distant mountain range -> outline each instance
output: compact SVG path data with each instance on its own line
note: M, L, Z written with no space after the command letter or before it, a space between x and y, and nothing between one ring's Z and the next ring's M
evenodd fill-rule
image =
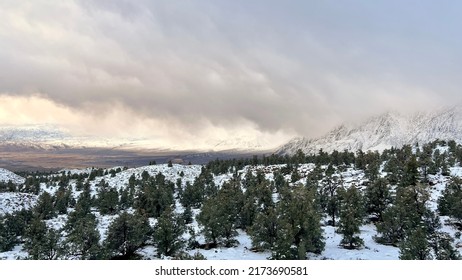
M31 150L48 150L77 149L96 148L111 149L134 150L157 150L163 152L189 151L193 149L176 146L160 146L153 142L147 138L138 139L134 138L128 138L124 139L120 138L114 139L100 137L86 136L75 136L64 129L54 125L36 125L4 126L0 126L0 149L10 151ZM193 150L200 152L239 152L262 151L275 150L275 145L259 137L250 137L237 136L233 138L219 139L210 139L203 141L203 146Z
M239 137L221 140L209 140L204 142L210 151L219 152L223 151L230 152L266 152L271 151L280 154L292 154L300 149L306 153L316 153L321 149L327 152L348 150L355 151L360 149L364 151L369 150L377 150L381 151L387 148L400 147L406 144L425 143L438 139L447 140L454 140L462 144L462 105L450 107L408 115L395 112L389 112L355 123L345 123L335 128L323 136L316 138L297 137L276 149L271 149L271 143L257 137L251 138ZM109 139L90 137L76 137L56 126L50 125L30 125L26 126L0 126L0 148L4 151L19 151L27 149L44 150L79 149L93 148L139 150L150 149L165 152L181 151L180 147L158 147L154 145L147 139ZM198 151L208 151L203 148L198 148Z
M358 123L346 123L337 127L321 137L311 139L303 137L298 137L281 146L276 152L280 154L293 154L299 149L306 153L316 153L321 149L327 152L331 152L334 150L342 151L346 149L353 151L362 150L377 150L381 151L387 148L396 147L400 147L406 144L425 143L438 139L445 140L454 140L462 144L462 106L449 107L429 112L424 112L408 115L401 114L397 112L388 112L368 119Z

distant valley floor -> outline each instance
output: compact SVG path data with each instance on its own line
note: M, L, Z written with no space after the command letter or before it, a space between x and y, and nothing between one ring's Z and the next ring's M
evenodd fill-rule
M64 168L75 168L98 167L104 168L118 166L137 167L147 165L151 162L164 163L171 161L178 163L188 164L190 162L193 164L203 164L216 159L248 158L254 155L262 155L264 152L238 152L232 151L216 152L176 151L154 150L129 150L101 148L70 148L48 149L41 149L17 146L6 146L0 146L0 168L4 168L14 171L55 171Z

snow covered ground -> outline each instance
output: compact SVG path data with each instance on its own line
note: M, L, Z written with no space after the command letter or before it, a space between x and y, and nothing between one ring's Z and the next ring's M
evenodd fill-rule
M15 184L18 185L23 184L25 181L26 180L22 177L8 170L1 168L0 169L0 182L7 183L10 181Z
M353 250L348 250L339 246L341 235L335 232L335 228L331 226L323 226L326 247L322 254L308 256L313 259L356 260L395 260L399 258L399 249L395 247L382 245L375 242L374 237L377 233L375 225L368 223L361 226L361 236L364 241L364 245L361 249ZM161 172L169 181L176 183L177 179L181 178L183 187L188 182L193 183L196 177L200 174L202 166L198 165L179 165L175 164L171 167L161 164L123 170L113 176L109 174L95 178L91 183L92 194L96 194L99 182L103 179L112 187L119 189L127 187L129 179L133 174L138 180L144 171L153 176ZM253 252L249 249L252 247L250 237L240 229L237 238L240 244L232 248L218 248L209 250L199 249L188 251L192 256L196 251L202 254L209 260L264 260L270 256L270 252ZM0 193L0 214L9 213L24 208L28 209L36 204L37 196L28 193ZM431 186L431 198L428 206L435 211L437 201L448 182L448 178L440 175L436 175L429 178L435 185ZM365 179L363 171L348 168L340 174L346 187L354 185L361 186ZM272 165L270 166L247 166L243 169L237 172L243 179L248 170L256 174L256 170L262 170L268 180L274 180L273 172L284 167L286 165ZM101 215L95 212L98 222L98 230L103 240L106 238L108 226L119 215ZM16 246L12 251L0 253L0 259L20 259L27 256L20 246ZM58 229L63 227L67 220L67 215L60 215L55 218L47 221L48 226ZM307 178L303 178L314 169L314 164L302 164L297 168L302 178L297 183L305 183ZM148 246L141 250L140 254L146 259L157 259L154 246ZM0 181L4 178L14 179L18 182L23 182L24 179L9 171L0 169ZM219 186L232 179L232 173L214 176L214 183ZM445 224L449 217L441 217L443 225L443 231L448 232L452 237L456 236L457 230L452 226ZM45 191L53 193L59 188L55 185L47 186L42 182L41 192ZM462 177L462 167L451 167L451 175ZM200 228L195 220L191 227L199 234L198 240L203 242L204 238L200 234ZM83 170L62 170L72 174L89 173L91 169ZM71 180L69 184L73 189L75 198L80 193L75 190L76 180ZM180 203L176 201L176 212L180 213L184 210ZM460 238L455 238L455 245L461 243ZM156 219L150 218L151 225L156 224ZM185 233L184 238L189 237L189 233ZM462 247L457 248L462 255ZM290 179L290 175L285 175L286 179ZM197 215L198 209L192 211Z
M12 213L19 210L24 209L29 209L35 205L37 200L37 196L31 194L21 193L11 193L5 192L7 193L0 193L0 215L7 213Z

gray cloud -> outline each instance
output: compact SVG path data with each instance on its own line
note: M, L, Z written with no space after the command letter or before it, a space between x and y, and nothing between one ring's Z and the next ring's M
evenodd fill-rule
M461 33L450 28L443 35L430 30L428 34L416 32L431 25L417 15L426 9L417 9L414 16L406 8L391 16L383 16L380 9L393 10L393 4L372 6L352 0L350 5L334 5L329 0L322 4L308 4L304 1L294 1L282 7L279 1L129 1L64 1L40 1L1 1L0 16L3 22L0 28L0 92L18 96L27 96L37 93L59 104L97 117L103 117L114 109L123 110L138 118L165 121L193 134L206 124L225 128L251 123L260 131L271 133L282 131L287 134L318 135L344 119L358 118L389 109L405 110L453 102L458 99L461 82L455 73L460 73L461 57L456 50L461 43L452 37Z

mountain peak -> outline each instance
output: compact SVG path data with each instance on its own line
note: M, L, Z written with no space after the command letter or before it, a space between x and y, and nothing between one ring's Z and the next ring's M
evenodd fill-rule
M462 106L456 105L454 106L441 108L437 110L406 115L400 113L395 111L389 111L379 115L373 116L360 122L354 123L345 123L338 126L323 136L317 138L311 139L300 137L293 139L286 144L280 147L277 152L281 154L293 154L299 149L309 154L316 153L321 149L327 152L331 152L334 150L342 151L346 149L353 151L360 150L382 150L393 147L400 147L406 144L423 143L432 141L437 139L448 140L454 140L458 142L462 142Z

